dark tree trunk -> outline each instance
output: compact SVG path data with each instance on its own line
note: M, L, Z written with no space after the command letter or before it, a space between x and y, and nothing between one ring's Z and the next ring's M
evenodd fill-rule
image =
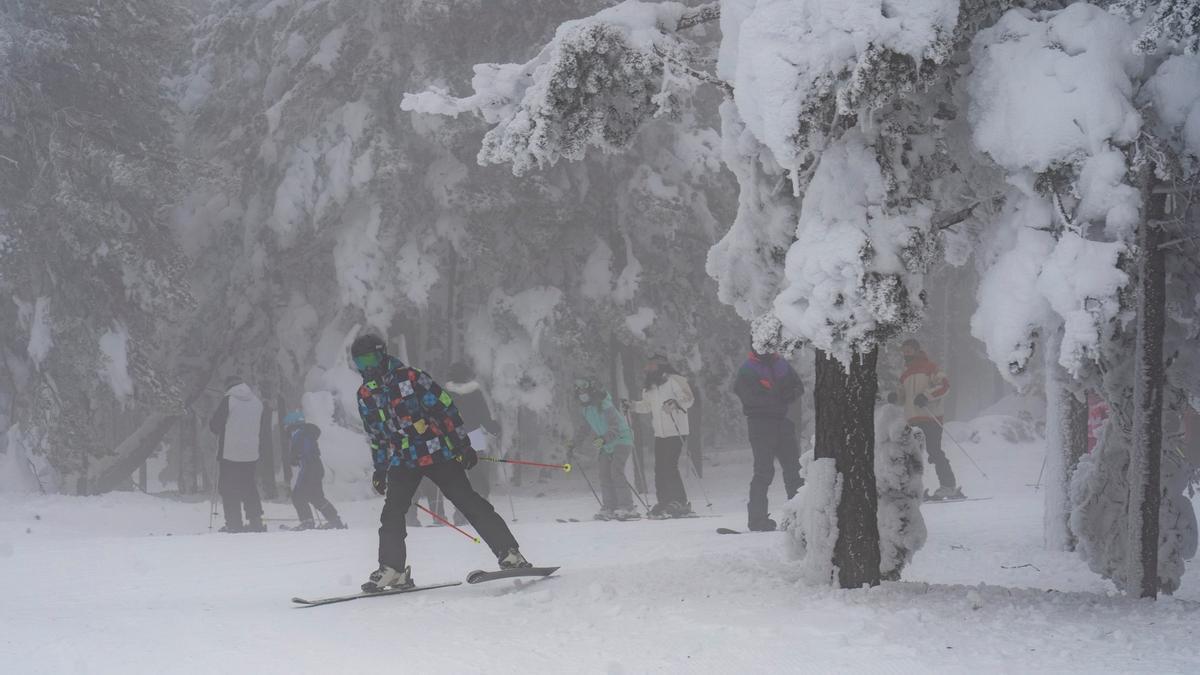
M284 424L284 418L286 414L286 404L284 396L280 393L277 397L277 420L279 429L280 449L280 460L285 484L284 489L285 496L290 497L293 478L290 445L290 439Z
M875 586L880 583L880 557L877 512L878 497L874 467L874 409L878 385L876 372L877 350L853 358L848 368L819 349L816 356L816 380L814 395L817 458L833 457L842 482L841 500L837 508L838 534L833 561L839 572L839 583L842 588L859 588L865 585Z
M275 478L275 467L273 411L270 405L264 405L263 412L260 419L260 457L257 467L257 471L264 498L277 500L278 494L277 484Z
M1145 192L1148 208L1138 233L1139 267L1137 297L1137 332L1134 371L1134 440L1130 468L1131 510L1129 514L1133 575L1142 598L1156 598L1158 590L1158 553L1162 439L1163 394L1165 378L1163 343L1165 324L1165 253L1160 247L1161 237L1160 223L1163 217L1165 195L1153 195L1155 180L1150 176Z

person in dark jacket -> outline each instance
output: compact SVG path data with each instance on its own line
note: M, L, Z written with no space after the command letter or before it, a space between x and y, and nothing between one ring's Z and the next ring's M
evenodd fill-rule
M475 450L485 452L492 449L493 440L501 435L501 427L494 419L481 385L477 380L471 366L465 362L460 361L453 364L449 370L449 379L444 385L445 390L451 393ZM490 496L490 489L494 479L494 467L492 462L486 462L474 470L469 480L477 492L486 499ZM455 524L461 524L464 520L461 513L456 512L454 519Z
M501 569L533 566L522 555L515 537L490 503L474 491L465 473L479 462L453 398L427 374L388 354L383 339L371 334L358 337L351 346L351 356L364 381L358 392L359 413L369 440L374 472L371 484L385 499L379 532L379 567L361 587L368 593L390 588L412 588L414 584L406 559L406 514L423 479L429 477L464 516L496 555Z
M225 380L225 395L210 421L210 430L218 436L218 490L221 496L226 523L221 532L265 532L262 507L256 482L256 470L259 457L259 447L263 405L247 384L240 377L232 376ZM244 506L246 523L242 518Z
M346 527L341 520L335 508L324 495L322 483L324 472L318 441L321 431L319 427L305 421L301 411L292 411L285 416L284 422L285 432L289 439L289 452L291 465L299 467L292 491L292 501L300 521L298 529L303 530L315 528L313 512L314 506L326 520L321 529L342 529Z
M776 522L769 517L767 493L774 476L774 465L777 460L783 473L784 484L788 499L792 498L803 484L800 474L799 451L794 426L787 416L788 406L802 394L802 384L797 374L786 360L774 353L761 354L752 350L739 370L735 381L734 390L741 401L747 423L749 438L753 455L753 476L750 484L748 510L748 529L755 531L770 531L776 528Z

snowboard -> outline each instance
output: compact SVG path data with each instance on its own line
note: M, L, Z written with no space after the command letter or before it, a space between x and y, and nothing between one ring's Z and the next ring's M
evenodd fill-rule
M474 570L467 575L466 580L468 584L474 584L508 578L532 576L537 577L548 577L560 568L556 567L542 567L518 568L494 571Z
M347 595L314 599L310 600L298 597L292 598L292 602L297 604L297 607L311 607L350 601L364 598L388 596L456 586L461 585L462 582L455 581L437 584L418 586L407 589L391 589L374 592L363 592Z

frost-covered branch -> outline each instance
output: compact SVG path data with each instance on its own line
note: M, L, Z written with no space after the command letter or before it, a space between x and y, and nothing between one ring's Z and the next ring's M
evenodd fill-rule
M629 0L591 16L562 24L552 39L532 60L522 64L483 64L475 66L472 95L456 99L440 88L405 96L400 107L407 111L454 116L464 112L478 113L493 127L486 135L477 160L482 164L510 163L516 175L553 165L561 159L580 160L590 148L615 153L626 149L645 122L671 110L695 85L689 78L666 77L664 63L687 63L697 46L676 34L680 26L691 27L720 17L713 8L692 9L676 2L651 3Z
M676 30L680 31L689 29L702 24L720 20L721 15L720 2L713 2L690 10L682 15L677 23Z

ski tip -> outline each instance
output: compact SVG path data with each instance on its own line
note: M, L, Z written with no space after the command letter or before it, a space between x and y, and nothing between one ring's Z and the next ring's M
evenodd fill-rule
M716 529L717 534L741 534L741 532L737 530L726 528L721 527Z

